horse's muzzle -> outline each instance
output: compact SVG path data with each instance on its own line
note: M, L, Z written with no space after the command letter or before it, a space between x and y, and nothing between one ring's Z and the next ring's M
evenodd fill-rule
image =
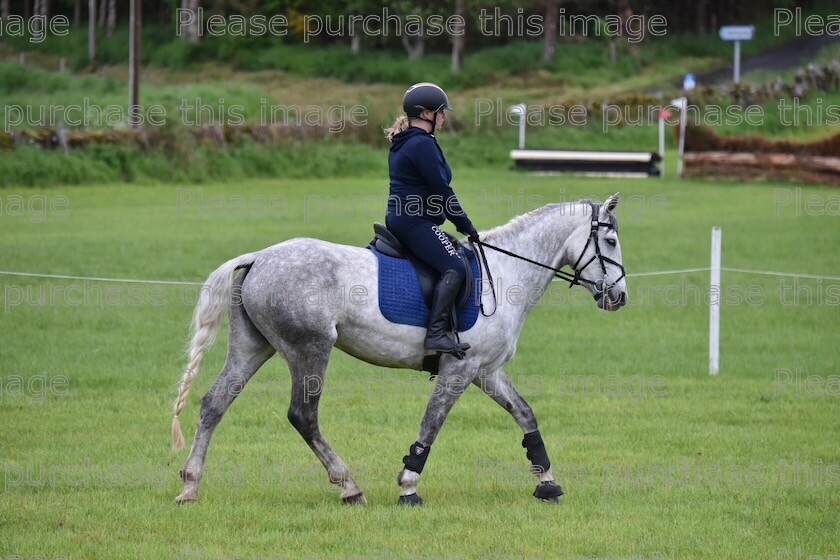
M617 310L626 304L627 299L626 292L622 290L616 285L610 285L605 291L603 281L598 281L595 286L596 290L595 297L598 307L603 310L612 311Z

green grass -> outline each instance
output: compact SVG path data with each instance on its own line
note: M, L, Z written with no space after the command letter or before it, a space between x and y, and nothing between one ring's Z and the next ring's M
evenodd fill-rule
M282 361L274 357L249 384L214 435L199 503L177 508L171 501L181 488L177 473L187 453L169 451L170 415L196 289L2 276L0 336L0 447L3 451L3 505L0 511L0 556L88 558L414 558L419 557L512 558L758 558L837 554L840 496L837 387L810 395L803 379L810 375L825 383L840 373L836 344L838 280L801 280L798 306L780 298L783 278L723 272L723 284L734 296L722 306L721 375L707 376L707 273L629 278L630 304L615 314L600 313L581 289L555 285L529 317L508 373L537 414L555 470L567 493L557 508L535 502L518 429L507 414L473 388L456 404L435 444L420 485L426 508L399 510L394 479L407 445L412 442L432 384L419 372L382 370L334 352L321 409L322 431L355 473L371 504L366 508L343 508L319 463L285 419L289 375ZM296 236L311 236L359 246L370 240L370 221L381 220L386 186L379 178L248 181L192 187L180 196L223 196L223 209L176 204L178 193L172 186L151 184L12 189L0 191L0 269L94 276L202 281L224 259ZM802 206L776 204L791 185L662 180L618 181L528 176L506 171L456 168L456 189L478 227L484 230L540 203L622 191L621 239L627 273L707 266L711 225L723 226L723 266L839 276L837 215L809 215L804 200L830 202L835 190L805 187L799 193ZM224 362L224 334L204 361L202 374L182 416L187 438L192 437L200 400ZM284 207L236 206L232 197L285 196ZM773 384L778 371L800 369L801 386ZM53 212L38 210L63 197L70 204ZM29 208L21 217L8 209L15 200ZM571 376L591 376L588 389L575 384ZM734 299L749 288L753 303ZM68 382L42 391L41 381Z
M713 128L718 135L742 135L749 134L758 135L771 140L784 140L796 142L808 142L834 135L840 122L840 91L833 92L815 92L803 99L782 98L754 104L741 110L734 104L719 101L690 114L690 122Z
M517 126L507 121L507 108L523 101L533 110L544 109L546 113L527 129L528 148L650 150L656 148L656 118L643 107L630 107L624 116L631 124L605 125L601 115L589 114L584 125L558 124L554 114L621 98L632 99L640 91L653 91L687 71L705 68L728 56L729 45L707 36L681 35L644 42L639 59L622 55L615 64L609 61L607 40L560 43L556 61L546 66L538 64L541 43L534 41L482 48L468 53L462 75L449 74L446 53L434 52L410 65L388 49L368 49L355 58L346 47L210 38L197 48L183 41L168 41L165 30L152 25L147 28L141 104L162 107L167 125L148 128L166 139L147 152L127 145L89 146L64 156L61 152L17 145L16 151L3 151L9 140L0 144L0 187L121 182L148 183L200 183L276 177L299 178L384 175L384 142L381 131L400 112L399 103L405 84L432 76L449 89L456 112L451 114L442 141L453 164L502 171L508 166L508 151L517 143ZM85 36L77 32L38 43L13 39L0 43L0 55L14 60L0 63L0 129L39 128L63 120L63 108L90 104L124 113L127 73L124 62L125 29L120 29L111 37L100 37L101 68L61 74L55 71L58 55L66 55L76 69L84 69ZM319 112L318 122L327 126L335 115L331 107L362 107L368 113L363 126L346 123L342 130L323 139L266 146L247 141L220 149L195 140L181 125L195 123L195 105L205 107L201 124L208 124L208 108L214 123L261 122L263 107L294 107L287 115L291 122L311 108ZM775 139L811 141L835 132L825 119L834 118L840 95L834 91L810 95L795 127L783 121L778 99L762 104L763 124L756 127L738 118L703 116L721 134L759 134ZM756 40L745 44L745 52L759 52L789 38L792 27L773 37L770 20L759 23ZM28 66L20 67L13 56L18 48L27 48ZM816 61L836 59L836 46L821 51ZM31 110L25 124L13 126L19 108ZM125 126L120 118L105 128ZM716 100L726 110L731 100ZM660 92L662 105L672 97ZM669 130L669 151L675 142Z
M184 73L154 73L143 89L144 106L162 105L168 120L165 127L149 127L150 134L160 133L165 139L164 145L146 152L132 146L96 145L73 149L66 158L60 150L43 150L36 147L18 146L14 151L0 152L0 186L70 184L117 181L136 182L199 182L280 176L298 178L308 177L384 175L386 141L380 131L392 123L402 91L395 87L335 85L316 78L302 79L293 84L285 83L279 73L246 74L241 81L210 73L202 83L189 83L200 76L196 72ZM248 142L221 149L199 142L183 130L180 106L185 99L191 105L197 97L203 105L219 106L218 99L224 100L223 107L242 106L247 122L259 122L262 99L271 105L281 104L306 108L312 103L321 107L362 105L367 111L366 125L357 127L348 121L343 131L315 141L294 141L271 147ZM540 106L551 105L567 114L573 105L540 91L511 90L503 95L494 91L465 92L454 95L457 111L451 114L440 140L453 164L470 167L504 169L509 165L508 151L517 144L517 126L507 119L507 107L524 100L536 111ZM10 124L3 114L18 115L12 107L32 107L37 119L48 119L48 107L82 105L85 99L100 107L123 107L122 78L110 75L69 75L0 62L0 99L7 109L0 113L0 127ZM656 129L645 121L637 126L604 126L599 117L588 117L583 125L562 124L547 112L527 130L527 147L608 149L623 150L629 146L656 149Z
M125 123L126 83L124 76L61 73L32 66L23 66L10 62L0 63L0 93L5 107L0 116L0 126L22 128L16 121L23 117L25 122L32 121L53 127L56 120L81 120L81 110L69 111L65 119L64 107L84 107L89 109L88 124L79 128L111 128ZM144 83L142 90L142 103L144 107L159 106L163 108L165 120L190 124L205 124L212 118L214 122L259 121L261 107L281 101L268 98L266 92L256 85L232 82L190 83L167 83L156 76ZM119 119L107 112L114 107L121 108L123 118ZM17 107L35 107L21 114ZM54 109L50 112L50 107L60 107L61 111Z
M58 184L72 185L111 181L150 183L200 183L223 180L234 182L250 178L283 176L293 178L334 177L348 174L360 176L387 173L387 160L384 155L369 147L331 137L319 142L293 141L279 145L263 145L251 141L221 149L196 142L187 134L174 136L174 147L162 146L146 153L135 147L116 145L93 145L73 150L66 156L59 150L43 150L32 147L17 148L13 154L0 154L0 187L13 185L46 186Z

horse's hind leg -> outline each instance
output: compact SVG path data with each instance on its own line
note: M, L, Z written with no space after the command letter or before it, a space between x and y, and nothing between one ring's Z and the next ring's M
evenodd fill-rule
M324 382L325 373L331 350L337 335L333 327L331 337L320 333L307 335L304 342L293 347L287 344L281 346L281 352L288 363L292 379L292 387L288 419L311 448L328 472L330 483L340 485L342 502L350 504L366 504L366 498L344 462L332 449L320 432L318 421L318 405Z
M510 380L500 367L493 371L482 373L472 382L512 415L524 434L523 445L527 450L526 454L532 464L531 472L540 479L540 483L534 493L535 497L544 501L557 502L559 496L563 494L561 487L554 480L549 459L537 425L537 421L531 408L516 390Z
M231 306L229 325L228 353L224 367L212 387L202 399L196 432L190 453L180 473L184 484L183 491L176 499L177 504L197 499L197 489L202 476L206 453L214 430L233 401L244 388L245 384L264 363L274 354L275 350L256 328L246 314L241 304Z

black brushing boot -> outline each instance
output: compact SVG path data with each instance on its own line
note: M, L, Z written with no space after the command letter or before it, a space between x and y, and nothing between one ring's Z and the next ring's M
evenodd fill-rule
M465 355L465 351L469 348L469 344L460 344L451 338L448 333L448 320L449 310L453 305L460 289L457 272L451 269L444 272L435 288L430 313L430 321L423 347L428 355L439 353L449 353L461 360Z

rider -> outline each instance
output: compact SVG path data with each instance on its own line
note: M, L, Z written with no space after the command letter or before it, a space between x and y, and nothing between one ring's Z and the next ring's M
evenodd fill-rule
M451 353L460 359L469 345L459 345L447 332L448 312L455 300L466 275L467 264L447 236L439 227L448 218L460 232L469 236L470 241L478 242L478 233L462 208L450 185L451 170L433 133L441 128L445 119L444 109L451 110L446 93L437 84L422 82L409 87L402 98L405 115L399 116L385 134L391 142L389 157L390 190L385 225L406 247L442 275L434 291L430 313L430 321L424 343L426 354Z

